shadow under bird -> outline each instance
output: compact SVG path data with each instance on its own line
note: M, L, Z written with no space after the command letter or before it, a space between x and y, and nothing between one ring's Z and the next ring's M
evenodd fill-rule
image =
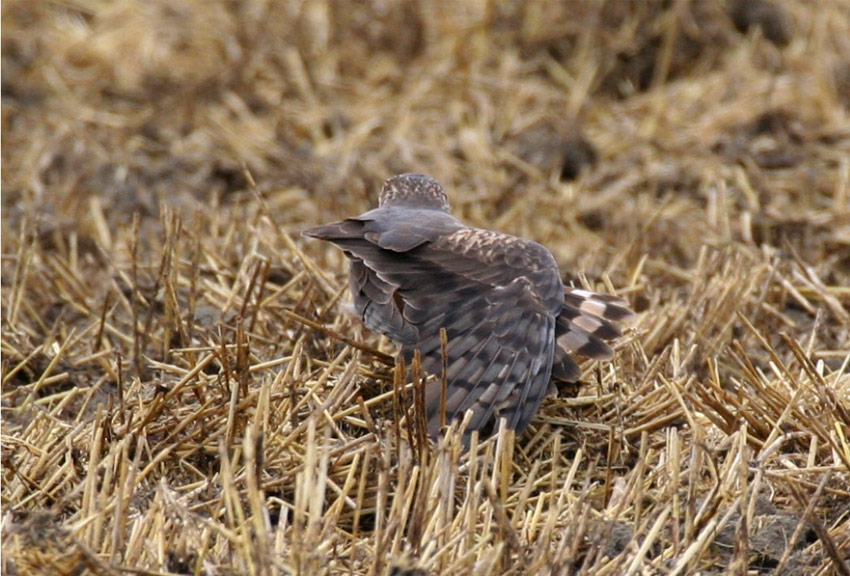
M418 174L401 174L386 181L380 194L379 207L354 217L304 230L303 235L329 241L340 248L350 260L349 282L355 308L366 327L398 342L408 363L418 348L424 370L439 377L426 386L425 397L429 434L436 438L440 427L442 355L440 328L447 330L447 359L446 422L462 418L468 409L473 413L465 438L475 429L488 436L498 428L499 419L505 417L508 427L521 434L536 413L552 381L577 382L582 372L571 354L597 359L611 359L613 350L604 342L622 335L614 323L634 316L625 299L564 286L554 256L540 244L499 232L469 227L452 216L444 188L430 177Z

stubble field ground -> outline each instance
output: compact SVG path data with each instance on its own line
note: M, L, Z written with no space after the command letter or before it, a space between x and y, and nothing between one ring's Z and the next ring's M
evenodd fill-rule
M8 0L2 6L2 564L4 574L754 574L849 574L850 553L850 3L844 1L724 2L720 0L529 2L295 2L192 0L35 2ZM502 434L465 452L453 436L430 447L417 431L416 393L394 367L394 348L340 311L346 282L344 256L324 244L301 240L299 230L372 208L383 179L405 170L427 173L446 185L455 213L466 222L530 238L552 249L568 282L626 296L638 313L611 363L587 363L581 383L547 400L525 435Z

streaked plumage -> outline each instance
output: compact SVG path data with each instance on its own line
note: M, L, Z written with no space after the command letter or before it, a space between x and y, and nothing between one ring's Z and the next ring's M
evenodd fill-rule
M556 262L549 251L537 243L494 231L467 227L451 215L444 188L427 176L405 173L387 181L382 189L378 208L345 220L305 230L302 234L331 242L341 248L350 260L349 282L355 308L368 328L399 342L408 361L419 348L425 370L439 376L442 370L440 327L446 327L448 342L446 421L462 417L468 409L474 412L467 434L476 429L487 433L496 429L500 416L519 433L527 427L549 388L550 380L575 382L582 373L570 354L609 360L613 350L604 342L622 334L612 321L624 320L633 315L625 299L563 286ZM440 428L440 380L426 387L426 404L429 432L435 437Z

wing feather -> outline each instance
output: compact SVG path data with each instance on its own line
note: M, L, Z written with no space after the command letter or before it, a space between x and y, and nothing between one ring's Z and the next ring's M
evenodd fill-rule
M400 342L408 360L419 349L425 371L439 376L442 368L440 329L445 327L448 337L446 421L462 418L467 409L473 413L468 432L494 430L498 417L507 417L508 425L520 432L528 425L547 392L551 378L574 382L582 374L570 352L596 358L610 357L611 348L603 341L621 335L614 322L632 316L626 300L563 286L554 257L541 245L510 236L463 226L447 213L379 208L356 218L307 230L305 234L334 242L351 260L350 283L355 306L367 326ZM438 379L426 388L426 412L430 434L439 432L441 386Z
M391 286L402 302L400 312L405 322L416 329L418 337L415 342L403 341L403 351L409 359L418 348L426 372L439 375L442 369L440 327L446 327L448 337L448 362L447 421L462 417L468 408L474 412L469 432L491 426L494 415L507 415L512 426L522 431L531 417L515 417L519 408L510 398L522 401L531 398L536 405L527 412L534 413L548 386L554 353L555 315L562 308L564 291L555 262L550 253L537 244L505 235L465 228L456 232L439 235L404 252L386 249L376 243L389 232L384 222L379 226L369 223L369 232L333 240L347 253L359 260L379 281L368 284L383 287L381 304L392 305L396 299L386 297ZM440 385L436 382L426 390L428 425L432 435L439 429ZM396 338L399 332L392 311L386 309L386 321L379 325L384 333Z

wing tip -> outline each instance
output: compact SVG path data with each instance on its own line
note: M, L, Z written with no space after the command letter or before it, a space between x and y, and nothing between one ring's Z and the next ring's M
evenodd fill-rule
M303 237L315 238L327 241L332 241L362 238L362 226L358 225L356 220L350 219L340 221L303 229L300 234Z
M308 228L301 231L300 234L303 237L315 238L320 239L326 239L331 237L330 231L334 229L334 225L321 225Z

